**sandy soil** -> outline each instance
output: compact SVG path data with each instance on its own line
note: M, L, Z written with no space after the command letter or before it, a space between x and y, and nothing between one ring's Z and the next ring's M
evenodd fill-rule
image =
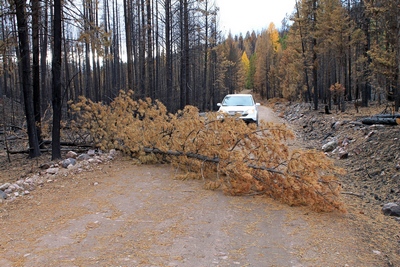
M368 242L358 227L360 221L357 209L346 214L330 213L315 213L303 208L286 206L264 197L230 197L219 191L204 190L202 181L183 181L175 179L176 171L167 165L136 165L133 160L122 158L100 166L96 170L75 175L61 176L15 201L0 203L0 266L205 266L400 266L395 257L388 256L387 250L380 249ZM269 108L260 106L260 120L280 121ZM5 171L0 174L0 183L12 179L9 172Z

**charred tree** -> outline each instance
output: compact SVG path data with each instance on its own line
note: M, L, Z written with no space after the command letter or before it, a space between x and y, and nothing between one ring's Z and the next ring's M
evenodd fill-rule
M52 141L52 159L60 159L61 157L60 132L61 112L62 103L61 86L61 55L62 45L61 40L62 36L61 15L61 0L54 0L54 9L53 32L54 42L52 64L52 90L53 118Z
M32 158L40 156L40 152L35 121L35 114L33 100L33 91L31 86L30 55L30 51L28 35L29 29L27 21L26 6L26 1L22 0L16 0L15 2L17 21L19 44L19 60L20 68L22 72L22 76L21 78L23 95L25 107L25 113L27 124L28 135L29 141L29 157Z

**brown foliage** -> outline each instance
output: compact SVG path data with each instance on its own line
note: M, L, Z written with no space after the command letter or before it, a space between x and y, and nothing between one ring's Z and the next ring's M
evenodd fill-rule
M345 210L339 199L340 186L334 175L341 172L324 155L315 151L289 151L286 141L294 137L292 132L282 125L261 122L260 126L248 125L238 118L225 118L222 122L216 113L207 113L205 117L200 117L197 108L189 106L175 114L169 114L162 103L148 99L135 101L131 97L131 93L121 93L108 107L81 97L80 102L70 106L77 117L74 127L91 135L95 144L102 149L118 149L144 162L170 162L187 173L180 178L184 179L196 177L204 179L206 187L210 189L221 187L226 192L233 195L254 194L264 194L291 205L306 205L317 211Z
M341 99L344 95L345 91L345 87L342 84L338 83L334 83L336 84L332 84L329 89L331 93L335 104L338 104Z

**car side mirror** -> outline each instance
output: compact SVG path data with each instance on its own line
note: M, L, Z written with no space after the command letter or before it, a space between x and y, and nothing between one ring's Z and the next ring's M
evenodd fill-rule
M256 106L260 106L260 103L256 103Z
M217 103L217 107L218 105L219 107L223 105L221 103Z

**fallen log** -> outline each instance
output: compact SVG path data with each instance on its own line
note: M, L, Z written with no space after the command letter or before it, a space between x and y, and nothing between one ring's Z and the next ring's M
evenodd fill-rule
M361 120L362 123L368 125L378 124L387 125L399 125L400 123L400 118L394 118L378 117L374 116L376 117L371 117L365 118Z
M10 154L14 155L15 154L29 154L29 149L24 149L26 150L7 150L7 153ZM79 149L81 148L74 149L70 149L62 148L61 151L72 151L70 150L81 153L82 152L86 151L86 149ZM40 149L40 152L43 153L47 152L51 152L53 150L50 148L46 149Z
M378 114L372 117L385 118L400 118L400 114L392 114L387 113L383 114Z
M82 147L93 147L93 144L80 143L64 141L61 141L60 144L61 146L65 146ZM43 140L43 144L49 145L53 142L50 140Z

